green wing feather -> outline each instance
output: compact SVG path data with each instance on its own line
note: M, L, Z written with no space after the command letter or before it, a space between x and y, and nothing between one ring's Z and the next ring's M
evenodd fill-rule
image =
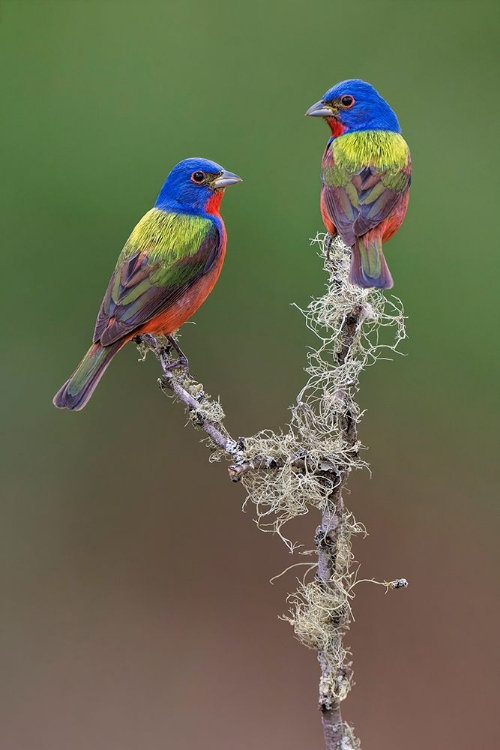
M120 255L100 308L94 332L94 342L106 347L128 335L168 308L214 265L221 247L221 236L216 224L207 218L173 213L152 209L141 220L132 233Z

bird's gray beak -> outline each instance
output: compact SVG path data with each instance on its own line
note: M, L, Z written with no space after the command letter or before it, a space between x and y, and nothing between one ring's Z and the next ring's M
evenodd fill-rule
M242 182L242 178L235 174L225 170L213 181L213 187L217 189L226 187L237 183Z
M334 112L332 107L328 106L324 101L320 100L314 104L306 111L305 116L318 117L334 117Z

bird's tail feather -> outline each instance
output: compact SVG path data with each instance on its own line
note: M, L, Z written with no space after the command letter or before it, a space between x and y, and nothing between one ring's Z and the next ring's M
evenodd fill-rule
M92 345L70 378L56 394L53 400L54 405L59 408L67 408L71 410L81 410L90 399L102 376L116 353L121 349L125 342L120 341L103 348L100 344Z
M369 288L374 287L382 289L388 289L393 287L394 283L383 253L382 242L379 237L370 237L366 236L359 238L352 250L350 274L349 279L351 283L364 288Z

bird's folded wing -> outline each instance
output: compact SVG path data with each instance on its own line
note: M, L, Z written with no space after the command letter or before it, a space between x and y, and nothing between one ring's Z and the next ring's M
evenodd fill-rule
M410 161L404 168L394 169L387 168L383 170L373 166L365 166L356 171L337 166L332 155L328 160L324 159L323 174L323 198L326 209L343 241L350 246L355 245L356 239L378 225L391 214L393 210L409 189L411 178Z
M208 220L199 219L204 225L194 227L189 225L189 217L179 217L179 222L186 218L186 232L169 230L169 225L165 224L163 231L151 232L137 232L137 227L123 250L110 281L99 311L94 332L94 342L107 346L124 337L129 335L159 314L165 312L198 280L210 270L216 261L220 247L220 234L215 224ZM142 221L150 220L147 214ZM139 241L134 241L136 234Z

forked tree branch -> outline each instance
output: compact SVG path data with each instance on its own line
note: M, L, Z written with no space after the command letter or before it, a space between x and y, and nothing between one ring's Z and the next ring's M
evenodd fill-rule
M234 482L239 482L246 472L260 470L276 470L285 464L283 457L270 455L256 455L249 459L245 455L245 439L241 437L234 441L223 424L222 419L218 420L208 417L214 404L210 404L207 412L207 396L203 388L191 375L187 365L183 366L179 361L171 356L171 345L166 337L148 335L137 338L142 356L147 351L154 353L160 364L163 374L159 382L160 387L168 396L169 390L187 407L191 420L195 426L205 431L213 444L234 461L228 468L229 477ZM307 456L298 455L290 457L291 464L299 470L314 469L313 464L307 460ZM330 462L324 461L320 470L324 473L335 472L335 467Z
M281 529L285 522L314 508L320 511L321 519L315 535L316 572L313 580L303 580L295 593L289 596L290 612L286 619L293 625L297 638L305 645L317 651L320 667L319 706L322 717L326 750L354 750L360 747L351 727L342 720L340 705L350 691L352 680L350 653L343 642L351 620L351 604L356 576L351 570L352 560L351 535L365 532L344 505L342 492L351 470L366 466L359 456L357 426L361 413L355 400L361 371L389 351L393 352L405 336L403 315L399 300L391 301L378 292L367 292L348 283L349 254L346 248L336 240L330 249L326 236L317 238L328 276L326 292L321 298L313 299L304 313L307 325L318 337L319 345L309 351L306 371L310 377L291 410L292 417L287 430L277 434L264 430L252 437L234 439L224 426L224 414L219 402L211 399L191 375L186 360L175 338L142 336L138 343L143 356L150 350L156 355L162 370L160 388L184 403L194 426L206 432L215 460L224 457L231 462L228 469L231 480L243 484L247 492L247 499L255 504L259 525L262 529L277 532L293 551L293 545L282 536ZM391 589L407 587L405 578L384 584ZM392 329L392 343L384 343L385 328Z

